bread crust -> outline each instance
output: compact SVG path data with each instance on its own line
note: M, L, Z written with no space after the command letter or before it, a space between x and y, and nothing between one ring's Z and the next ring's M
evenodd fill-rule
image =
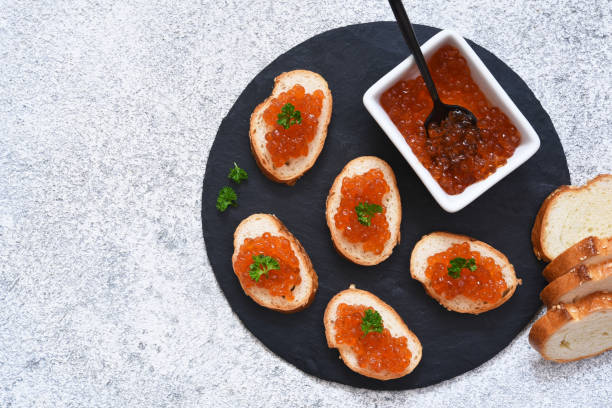
M577 266L567 273L556 279L547 285L541 292L540 297L543 302L546 306L551 307L559 303L562 296L588 282L602 280L612 275L612 261L605 261L600 263L588 266L583 264Z
M232 265L235 275L238 276L234 266L238 255L241 244L238 240L238 233L242 227L254 217L266 217L278 227L280 234L286 238L294 245L296 257L303 259L306 269L307 276L312 280L312 287L308 297L305 301L299 303L296 307L290 308L285 308L277 307L270 303L254 295L250 288L246 288L240 279L238 279L243 291L258 304L272 310L283 313L293 313L301 311L311 305L314 300L318 287L318 277L312 265L310 258L301 244L278 218L272 214L253 214L245 219L239 224L234 233L234 252L232 258Z
M543 202L537 214L535 222L532 230L531 237L534 252L537 258L546 262L550 262L554 259L553 255L547 253L542 243L543 233L546 229L549 223L548 216L551 205L555 203L565 192L572 191L574 192L590 188L594 184L601 180L608 178L612 178L612 175L608 174L601 174L587 182L586 184L582 186L562 185L552 192Z
M591 236L580 241L569 248L557 257L546 266L542 272L543 276L550 282L551 282L565 274L573 268L577 266L591 257L601 255L612 255L612 237L605 239L601 239L597 237Z
M543 228L543 220L546 213L553 199L563 192L567 190L569 186L566 185L559 187L549 194L543 202L536 216L536 219L531 233L531 237L534 253L538 259L549 263L551 259L547 257L543 251L541 244L541 235Z
M329 301L324 314L324 324L327 343L329 348L337 348L340 354L342 361L352 370L362 375L380 380L388 380L400 378L412 372L418 365L422 356L422 347L419 339L408 327L403 320L392 307L370 292L352 287L338 293ZM349 347L336 344L334 336L331 333L334 316L331 314L336 310L335 304L340 303L342 298L353 293L358 293L368 298L371 302L366 305L374 308L382 315L393 315L401 322L403 335L411 338L414 343L418 345L418 350L411 350L411 362L405 371L399 374L389 373L378 373L361 367L357 364L352 364L346 355L352 352ZM413 363L412 359L417 359L416 364Z
M612 349L611 348L573 359L556 359L546 354L545 349L546 344L552 335L569 323L580 320L592 313L598 311L612 308L612 294L598 292L581 299L573 303L564 305L564 304L555 306L549 309L546 314L536 321L532 327L529 334L529 341L533 348L537 350L542 356L545 359L562 363L574 361L592 357Z
M401 204L401 200L394 172L387 162L375 156L360 156L348 162L335 179L331 187L326 200L326 220L331 236L333 245L336 250L341 256L350 261L359 265L368 266L376 265L387 259L392 253L394 248L400 243L401 235L400 230L402 213ZM371 161L377 165L372 166L368 169L379 168L384 168L387 176L385 180L389 185L390 190L387 194L392 194L392 200L398 203L398 222L394 225L389 225L390 231L390 245L378 255L372 254L370 259L361 259L354 254L345 251L340 243L343 238L342 232L336 228L334 217L337 212L337 208L331 208L331 202L336 194L341 194L341 188L343 180L351 167L367 161Z
M250 118L250 126L249 133L250 145L252 153L258 166L264 175L273 181L286 184L290 186L294 185L306 172L312 168L323 148L326 139L328 127L331 119L333 100L331 92L327 83L322 76L314 72L306 70L295 70L279 74L274 80L274 86L270 95L255 108ZM318 121L324 123L321 140L317 145L311 142L309 149L316 149L316 153L300 173L293 177L287 178L282 178L279 174L275 172L273 167L266 165L263 159L263 153L257 145L254 135L256 128L256 120L265 110L271 101L276 97L275 92L277 88L286 79L291 76L298 76L300 75L316 75L324 86L321 90L324 92L324 98L328 100L330 106L328 111L322 111Z
M505 255L485 242L476 239L468 236L446 232L433 232L422 237L415 246L412 252L410 262L410 271L412 278L422 283L426 293L437 301L448 310L461 313L473 314L477 315L499 307L512 297L518 285L522 284L521 279L516 278L516 274L514 268ZM416 258L419 254L420 246L425 245L428 239L436 238L437 237L445 237L465 242L476 243L483 246L486 250L497 255L503 262L502 268L507 265L512 272L514 285L509 285L507 291L498 301L492 304L479 305L475 304L469 309L458 309L450 302L435 292L428 283L419 278L419 271L416 270L417 259ZM468 298L465 302L472 302Z

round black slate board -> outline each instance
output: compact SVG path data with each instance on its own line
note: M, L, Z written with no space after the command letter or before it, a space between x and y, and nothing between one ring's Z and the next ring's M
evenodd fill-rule
M207 163L202 195L202 221L207 254L216 277L232 308L248 329L272 351L304 371L323 379L371 389L410 389L434 384L466 372L484 363L504 348L524 328L540 307L538 295L545 283L541 275L542 266L534 257L530 242L530 232L539 205L554 188L570 181L564 152L549 117L526 85L511 69L489 52L474 43L470 44L539 134L542 144L536 155L462 211L451 215L440 208L406 162L364 108L361 99L366 89L407 56L408 51L394 22L377 22L339 28L315 36L282 55L265 68L246 88L221 124ZM262 176L251 155L248 138L249 120L252 110L271 93L274 77L283 72L299 68L312 70L326 77L334 97L333 114L325 146L314 167L292 187L275 183ZM387 161L395 171L402 199L403 216L401 228L402 241L388 260L375 267L361 267L342 258L334 250L325 221L325 200L334 178L348 161L362 155L376 155ZM409 259L412 248L422 235L437 230L465 234L487 242L507 255L523 282L511 299L501 307L479 316L464 315L447 311L425 293L420 283L410 278ZM352 283L377 295L392 306L421 340L423 347L422 361L412 374L400 379L384 382L361 376L348 369L339 359L337 350L327 348L322 320L327 301ZM278 216L303 245L311 258L319 279L319 289L313 304L307 310L291 315L284 315L260 307L244 294L232 269L233 231L242 219L256 212L272 213ZM225 184L234 187L238 195L239 206L220 214L215 208L216 194ZM249 181L237 186L226 178L234 160L249 172ZM418 24L414 29L421 44L440 30Z

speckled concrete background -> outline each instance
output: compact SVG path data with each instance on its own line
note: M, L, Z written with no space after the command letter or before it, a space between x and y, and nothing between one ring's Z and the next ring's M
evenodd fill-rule
M244 329L217 287L203 248L200 215L201 184L208 153L221 120L249 80L279 54L319 32L352 23L393 19L386 1L151 1L0 1L0 407L111 406L149 407L154 406L449 406L609 406L612 402L610 383L612 353L586 361L560 366L543 361L528 345L525 331L495 359L466 375L426 389L404 392L372 392L324 382L306 375L275 356ZM562 139L574 183L581 183L601 172L612 172L611 73L611 4L609 0L453 1L405 2L414 22L453 29L492 51L523 77L550 114Z

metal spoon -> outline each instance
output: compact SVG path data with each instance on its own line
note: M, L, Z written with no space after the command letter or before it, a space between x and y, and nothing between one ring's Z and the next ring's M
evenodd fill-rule
M427 136L429 137L429 127L433 124L441 125L439 124L448 117L451 112L459 111L464 114L473 127L476 127L477 120L474 114L467 109L457 105L450 105L443 103L440 99L436 88L419 45L408 17L401 0L389 0L392 9L400 29L408 46L411 50L418 68L424 80L433 102L433 109L425 121L425 127Z

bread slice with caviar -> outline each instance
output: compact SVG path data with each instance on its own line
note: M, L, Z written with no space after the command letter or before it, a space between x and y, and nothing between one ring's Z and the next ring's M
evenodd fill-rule
M434 298L443 306L449 310L461 313L478 314L497 308L511 298L521 281L517 279L513 265L508 260L504 254L487 244L467 236L443 232L434 232L421 238L412 251L410 262L410 272L412 277L422 283L428 295ZM449 299L435 291L430 280L426 274L429 258L446 251L454 244L460 244L468 242L470 251L476 251L483 257L490 257L501 269L501 274L506 286L498 300L490 302L482 300L473 300L461 294ZM475 272L479 266L477 262L461 258L450 259L448 265L444 265L444 273L449 275L449 283L454 281L450 279L460 279L462 274L468 274L470 266Z
M537 215L532 232L532 242L535 254L539 259L550 262L573 245L587 237L592 236L603 238L612 236L612 175L604 174L596 177L583 186L561 186L551 193L544 201Z
M341 360L352 370L362 375L381 380L388 380L402 377L412 372L420 362L422 355L422 347L419 340L393 308L379 298L368 291L356 289L353 284L349 289L341 291L332 298L326 308L324 315L325 334L329 348L335 348L339 350ZM366 309L361 320L358 335L360 339L352 339L357 341L368 342L367 336L378 336L377 343L381 337L388 334L382 332L387 329L389 336L396 338L406 337L405 347L410 354L410 358L404 362L398 362L398 359L393 359L392 364L406 365L401 371L391 371L383 365L379 370L367 364L368 359L360 364L359 359L352 345L347 345L343 338L337 338L338 333L336 323L341 322L342 318L338 312L340 304L352 306L365 306ZM364 345L365 351L370 349ZM405 352L405 350L398 350L397 352Z
M300 243L276 216L268 214L253 214L245 219L239 224L234 233L234 249L232 260L233 268L245 293L260 305L273 310L285 313L293 313L304 309L310 305L314 299L318 284L318 277L306 252ZM250 249L249 256L242 260L241 253L246 240L270 241L270 237L258 238L267 233L272 237L284 238L288 243L286 253L292 252L296 259L292 258L295 265L292 270L300 269L295 275L299 274L300 282L290 287L286 295L272 295L266 281L280 279L285 275L276 275L277 271L284 273L283 259L273 253L266 252L266 245L260 250L262 244L255 249ZM244 264L243 268L239 269L239 264Z
M326 219L331 235L332 241L337 251L343 256L354 263L367 266L379 264L388 258L395 247L400 241L400 229L402 212L400 195L393 170L384 160L373 156L363 156L351 160L343 169L335 179L326 200ZM365 249L362 242L350 242L344 234L343 230L336 227L335 217L340 207L342 199L342 186L345 178L350 178L367 173L373 169L379 169L390 190L382 198L381 203L368 203L366 199L354 208L349 208L350 216L354 216L358 223L357 228L370 228L374 217L384 216L388 224L389 236L379 254ZM372 204L379 208L370 211Z
M561 303L571 303L592 293L599 292L612 292L612 258L606 260L602 260L598 263L580 264L565 274L556 279L547 285L540 294L543 303L549 307Z
M557 305L549 309L546 314L536 321L529 332L529 343L546 359L562 363L574 361L594 356L612 349L612 293L595 293L573 303Z
M257 164L261 170L267 177L276 182L292 185L307 171L313 166L323 148L327 134L327 129L332 115L332 95L327 83L322 76L314 72L306 70L296 70L283 73L275 78L274 87L270 96L256 107L251 116L249 133L251 149ZM296 85L302 85L306 94L311 94L318 90L322 91L323 95L322 106L313 140L308 143L308 153L304 156L291 158L282 165L275 166L267 146L266 134L274 130L273 126L269 125L264 119L264 112L279 95L292 89ZM295 123L298 117L289 115L284 126L301 126L301 123ZM309 113L300 111L300 121ZM281 110L276 114L282 114Z
M545 267L542 273L547 280L551 282L570 271L573 268L581 264L587 265L597 263L603 260L612 258L612 237L606 239L590 236L573 245L558 256Z

